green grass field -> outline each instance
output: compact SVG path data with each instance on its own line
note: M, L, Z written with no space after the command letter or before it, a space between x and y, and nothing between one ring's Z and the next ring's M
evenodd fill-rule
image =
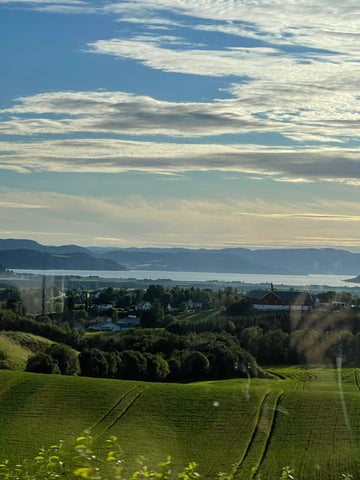
M288 465L295 470L297 479L341 480L341 473L352 473L355 479L360 477L360 458L359 454L360 436L360 372L356 369L344 369L340 374L335 370L288 368L273 368L274 380L229 380L188 384L163 384L32 374L21 372L0 371L0 459L11 458L18 460L35 455L39 446L49 446L60 439L71 440L88 427L99 442L112 435L119 437L129 469L134 471L134 460L143 454L151 466L168 455L172 456L174 469L182 469L190 460L198 463L200 472L207 478L220 471L233 472L236 479L249 479L252 467L258 467L258 479L272 480L278 476L282 466Z
M46 350L53 342L44 338L29 333L8 331L0 331L0 351L1 353L0 368L4 368L12 370L24 370L29 356L35 353Z

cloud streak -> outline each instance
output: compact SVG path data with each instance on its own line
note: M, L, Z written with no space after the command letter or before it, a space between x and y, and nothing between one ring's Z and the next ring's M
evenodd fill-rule
M223 245L266 246L282 246L284 242L283 231L287 232L286 244L310 246L327 245L342 245L347 238L348 245L360 246L359 238L354 235L354 223L360 219L360 208L358 202L344 202L341 206L336 200L328 202L289 202L286 206L261 200L252 201L245 199L216 201L208 199L196 200L191 198L180 200L169 198L155 200L139 194L124 197L116 196L96 198L78 195L66 195L53 192L36 193L9 189L0 189L1 210L0 219L3 225L6 221L8 235L22 238L28 236L43 241L57 235L65 240L70 237L75 241L85 245L99 242L99 234L94 232L101 232L101 238L112 243L146 246L159 244L159 237L164 245L175 244L185 246L219 246ZM26 211L14 219L12 203L29 204L43 206L43 212L36 208L30 217ZM334 215L341 221L343 237L333 233ZM222 228L220 233L214 232L214 224ZM263 229L266 228L268 240L263 240ZM352 215L340 214L345 207ZM236 214L242 212L241 218ZM35 224L39 230L34 229Z
M264 133L275 132L294 141L305 143L321 142L326 143L340 142L345 143L351 138L358 139L358 119L360 115L360 101L355 92L344 95L329 86L325 88L298 84L298 88L293 93L291 85L275 86L271 83L264 83L263 87L246 84L232 84L228 91L234 96L229 99L215 99L211 102L174 102L157 100L149 96L131 94L124 92L53 92L18 98L18 104L10 108L0 110L0 134L12 135L63 134L78 132L131 135L163 135L175 137L197 137L230 134ZM350 83L346 89L350 90Z
M354 185L360 184L359 149L347 149L338 147L318 148L269 147L249 144L232 144L228 145L214 144L185 144L119 140L111 139L67 139L59 140L14 143L8 142L0 142L0 150L7 152L0 156L0 168L12 169L19 172L74 172L115 173L131 171L142 171L152 173L179 173L189 171L207 171L211 170L241 172L269 176L279 181L295 181L299 183L313 181L339 182Z

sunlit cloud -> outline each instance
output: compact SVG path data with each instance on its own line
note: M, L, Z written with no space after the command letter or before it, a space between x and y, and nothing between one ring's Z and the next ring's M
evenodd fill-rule
M101 40L89 45L90 52L113 55L120 58L130 58L138 61L149 67L167 72L218 77L240 77L247 80L231 84L228 90L234 98L221 104L228 108L230 113L236 113L245 119L250 117L255 125L252 131L256 131L259 119L264 128L270 124L274 130L297 141L334 141L334 137L349 136L357 136L356 127L360 113L360 101L358 95L358 80L360 69L359 58L350 59L340 55L316 54L288 54L271 48L259 47L246 48L234 47L222 50L185 48L171 48L162 37L147 36L133 39L121 39Z
M1 211L0 221L9 225L5 232L18 239L28 235L40 241L62 232L61 238L87 245L99 243L113 245L157 245L156 234L164 245L203 246L240 245L267 246L282 246L286 240L287 244L316 245L324 241L328 245L339 245L346 237L349 245L360 246L360 239L354 235L354 224L359 223L360 215L360 206L355 202L347 202L346 207L353 213L346 215L336 212L340 208L344 209L345 205L338 206L336 200L326 204L319 202L314 204L290 202L285 206L280 203L271 203L260 199L253 201L246 199L216 201L209 199L189 199L176 200L172 198L154 199L139 194L124 197L114 196L96 198L78 195L66 195L53 192L26 192L4 188L0 192ZM20 211L12 226L12 207L5 204L17 203L44 205L44 210L35 209L31 216ZM340 220L342 227L342 235L334 234L333 223ZM264 227L267 232L267 241L263 239ZM217 232L213 225L221 226L221 232ZM22 223L21 231L14 227ZM34 233L34 225L38 226L38 231ZM312 233L308 236L303 233L308 231Z

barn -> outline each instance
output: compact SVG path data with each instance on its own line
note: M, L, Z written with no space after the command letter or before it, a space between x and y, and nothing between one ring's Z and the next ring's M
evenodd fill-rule
M248 293L246 297L247 301L256 309L261 310L308 310L315 305L315 300L309 291L272 291L256 290Z

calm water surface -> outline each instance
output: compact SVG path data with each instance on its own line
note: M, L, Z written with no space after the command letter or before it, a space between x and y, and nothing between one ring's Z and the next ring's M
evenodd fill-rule
M123 271L100 271L78 270L37 270L15 269L14 271L18 273L28 273L44 275L68 275L85 277L94 276L105 278L133 279L142 280L154 280L167 279L175 281L212 281L235 282L242 282L251 284L268 283L299 286L322 285L337 287L345 286L349 287L354 286L359 286L359 284L348 283L344 281L352 276L340 275L323 275L319 274L299 275L282 275L260 274L244 274L222 273L196 272L162 271L133 270Z

